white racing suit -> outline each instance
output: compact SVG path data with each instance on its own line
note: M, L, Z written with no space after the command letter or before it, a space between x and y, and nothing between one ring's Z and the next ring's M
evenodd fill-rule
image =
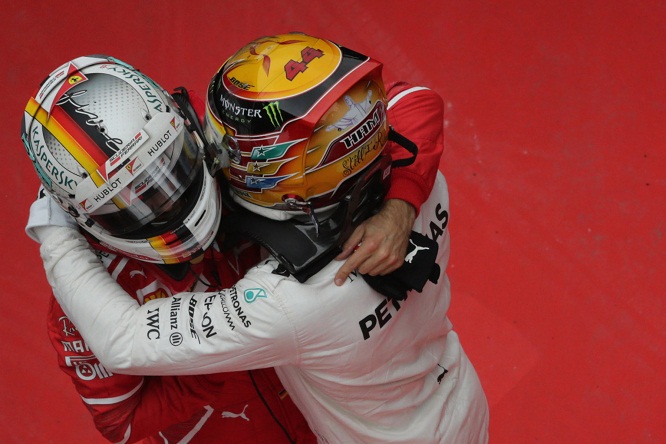
M156 299L141 306L110 277L79 233L69 228L51 228L40 249L48 278L62 307L105 368L116 373L166 375L181 375L273 367L321 443L391 442L414 443L487 443L488 410L485 397L475 372L447 318L450 296L449 282L445 272L449 256L448 193L443 176L439 173L432 192L421 208L413 228L439 243L438 262L442 270L437 283L427 282L422 293L410 292L406 300L394 303L370 288L360 276L353 276L340 288L332 280L342 262L333 261L302 285L293 278L274 273L278 263L270 259L252 269L234 287L215 293L183 293L168 299Z

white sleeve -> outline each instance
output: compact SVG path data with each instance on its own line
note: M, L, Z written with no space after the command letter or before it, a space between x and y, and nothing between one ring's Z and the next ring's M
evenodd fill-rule
M112 372L132 374L169 375L209 373L267 367L292 363L297 359L296 334L286 315L283 300L270 292L275 280L270 274L257 272L248 274L256 278L246 278L230 289L215 293L181 293L169 298L153 300L141 306L114 281L89 247L85 239L75 230L60 227L51 229L43 241L41 251L47 276L57 300L102 364Z
M53 226L59 226L77 228L78 226L73 217L67 213L40 187L38 199L31 204L29 216L25 231L30 238L39 243L39 231L40 227Z

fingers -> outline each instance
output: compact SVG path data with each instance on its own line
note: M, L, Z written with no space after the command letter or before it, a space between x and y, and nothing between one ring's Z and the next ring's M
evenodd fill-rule
M353 253L344 263L338 271L335 276L334 281L337 286L341 286L345 281L351 272L353 272L357 267L359 263L359 258Z
M355 270L361 273L371 275L383 275L391 272L398 268L404 261L404 254L405 248L399 243L395 243L385 237L371 236L367 236L359 245L349 249L351 254L344 257L348 258L336 274L335 279L336 286L342 285L349 275Z
M338 255L336 259L341 260L347 259L345 262L336 274L334 281L337 286L342 285L351 273L361 265L366 260L367 256L366 252L370 250L371 246L367 244L367 241L365 246L362 245L362 240L365 234L365 229L366 223L364 222L356 228L350 237L343 246L343 251Z
M404 254L398 251L392 250L381 250L369 255L357 268L361 273L373 276L380 275L385 275L395 270L401 266L404 261Z
M360 273L371 275L383 275L395 270L403 263L405 255L401 243L392 238L384 237L373 237L375 238L364 239L361 247L354 253L353 257L357 255L359 263L357 268Z
M357 227L347 241L343 245L343 249L341 253L336 257L336 260L342 260L347 258L356 250L358 246L361 242L363 238L365 231L365 223L363 223Z
M358 226L343 246L343 250L335 259L346 260L335 276L335 284L341 286L352 272L356 269L361 273L371 275L383 275L393 271L401 266L406 254L409 236L415 216L415 209L408 203L395 199L390 199L384 203L379 213L371 217Z

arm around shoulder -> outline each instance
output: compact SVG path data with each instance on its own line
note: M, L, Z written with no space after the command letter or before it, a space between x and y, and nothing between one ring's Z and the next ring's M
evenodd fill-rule
M389 99L389 122L395 130L418 145L418 153L414 163L406 167L394 168L392 172L392 184L386 199L396 198L409 202L418 212L421 205L429 195L435 180L443 151L444 103L441 97L433 90L422 87L417 87L401 82L390 86L388 91ZM406 157L404 150L390 142L386 149L394 159Z

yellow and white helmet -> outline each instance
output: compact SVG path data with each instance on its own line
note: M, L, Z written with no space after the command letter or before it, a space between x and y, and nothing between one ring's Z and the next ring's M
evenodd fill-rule
M381 154L387 141L389 129L386 116L387 100L381 75L382 63L327 40L297 33L258 38L245 46L225 62L209 84L204 128L208 140L222 148L224 173L230 184L236 201L253 212L277 220L284 220L311 210L331 208L341 200L362 174Z
M219 228L221 203L219 188L204 165L204 143L169 94L148 77L127 64L109 56L88 56L75 59L62 65L50 74L27 104L22 120L22 137L26 150L45 189L64 209L74 216L81 227L108 248L139 260L160 263L175 263L189 260L211 244Z

